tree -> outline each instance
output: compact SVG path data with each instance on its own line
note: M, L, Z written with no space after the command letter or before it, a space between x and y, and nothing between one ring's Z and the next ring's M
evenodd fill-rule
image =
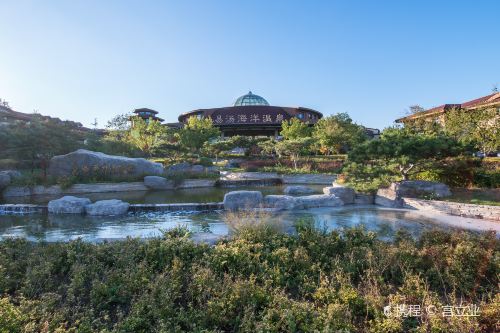
M416 172L429 162L434 162L447 157L456 156L464 152L464 147L452 138L441 134L414 133L407 129L394 127L384 130L379 140L374 140L368 141L358 146L349 153L348 157L349 161L362 164L368 164L375 165L380 168L385 168L400 175L403 180L408 180L411 173Z
M181 146L185 147L190 150L190 151L199 155L199 153L202 148L204 143L221 135L218 128L214 127L211 119L209 118L199 119L195 117L190 117L187 122L184 126L176 135L178 139Z
M452 109L445 114L445 124L444 131L449 135L466 144L473 144L477 149L485 154L500 150L500 111L496 108L482 108L484 109L468 110Z
M309 137L301 138L279 141L275 144L274 148L278 156L289 156L292 161L294 165L294 169L297 170L298 168L297 163L300 156L310 153L310 149L313 143L313 139Z
M282 124L282 131L279 133L286 139L298 139L300 138L311 137L312 133L312 129L309 124L302 121L297 118L293 118L288 121L284 121Z
M129 141L150 157L152 153L161 145L169 140L169 132L167 127L161 124L161 122L151 119L150 118L148 122L139 117L135 117L133 120L134 125L130 128L129 133Z
M417 104L415 105L413 105L409 106L409 108L406 113L410 115L418 113L425 111L425 108Z
M230 140L219 139L212 142L205 142L203 148L204 152L208 155L216 156L215 157L217 162L220 154L233 148L232 142L228 141Z
M338 153L350 149L355 146L366 140L367 138L363 127L354 123L347 113L341 113L323 118L318 121L314 128L313 136L320 146L322 150L328 153Z
M12 125L5 130L7 139L6 150L7 154L19 160L27 162L30 164L32 171L36 168L42 168L45 177L50 159L54 156L68 153L77 149L83 145L83 133L69 123L53 119L44 119L35 114L29 122Z

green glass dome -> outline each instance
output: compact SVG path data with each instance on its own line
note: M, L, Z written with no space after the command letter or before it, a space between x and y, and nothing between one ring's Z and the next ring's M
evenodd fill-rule
M234 102L233 106L247 106L260 105L269 106L269 104L263 97L253 94L250 90L249 93L245 95L241 96Z

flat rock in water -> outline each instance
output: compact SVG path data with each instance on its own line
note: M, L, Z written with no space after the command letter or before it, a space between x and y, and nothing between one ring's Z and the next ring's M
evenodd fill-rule
M300 208L300 202L295 197L286 195L266 195L264 198L264 203L266 207L274 208L284 210L290 210Z
M339 198L333 195L319 194L321 195L315 195L296 197L301 206L306 209L308 208L325 207L337 207L345 205Z
M329 195L334 195L343 201L344 204L353 204L355 199L355 193L354 189L347 187L337 186L333 186L331 187L327 187L323 188L323 193Z
M88 215L99 216L112 216L123 215L127 213L130 205L126 202L120 201L122 200L113 199L111 200L102 200L86 206L85 210Z
M284 194L289 195L311 194L317 192L313 189L307 186L301 185L293 185L285 187L284 192Z
M261 191L233 191L225 194L224 199L224 208L228 210L240 210L258 208L262 206L263 202L263 197Z
M50 201L48 204L48 212L52 214L81 214L85 213L85 207L92 202L87 198L82 198L71 196L64 196L62 198Z

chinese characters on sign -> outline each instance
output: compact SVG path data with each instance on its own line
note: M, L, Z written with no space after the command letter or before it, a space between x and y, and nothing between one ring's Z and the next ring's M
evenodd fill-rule
M237 123L249 123L247 122L256 123L262 122L265 123L281 123L285 120L284 115L280 113L273 117L273 115L269 114L265 114L261 116L258 114L253 114L249 116L245 114L231 115L227 115L223 118L221 115L213 116L212 117L213 122L217 124L230 123L228 124Z
M436 306L432 305L423 308L419 305L398 304L396 305L389 305L384 307L384 315L388 317L420 317L424 314L431 316L441 315L443 317L479 317L479 307L474 304L463 306L452 306L448 305L442 306L440 310Z

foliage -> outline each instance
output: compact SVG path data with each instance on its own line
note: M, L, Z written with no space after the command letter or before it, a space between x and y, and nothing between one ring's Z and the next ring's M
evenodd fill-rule
M184 126L176 135L178 139L180 144L190 150L191 152L199 154L199 153L205 142L207 142L220 136L220 132L218 128L214 127L211 118L198 119L197 117L190 117L187 122Z
M399 128L395 127L385 129L382 134L380 139L368 141L352 150L349 154L349 160L359 163L372 162L374 166L388 169L393 173L397 171L403 180L407 180L410 174L421 170L424 166L451 156L456 156L464 152L464 147L455 140L447 136L423 133L415 133L405 128Z
M472 143L481 152L486 153L500 151L500 110L497 108L484 108L475 110L467 111L456 109L448 111L445 115L445 125L444 129L447 134L464 143Z
M2 128L2 157L8 157L27 162L33 171L36 168L41 168L46 176L46 171L50 158L56 155L66 154L83 146L83 134L73 123L65 122L54 119L46 119L33 114L32 121L15 124Z
M131 144L138 148L148 156L152 156L154 152L160 148L162 144L170 141L171 135L167 127L161 124L161 122L151 119L146 121L139 117L134 117L132 126L129 131L128 137Z
M367 138L363 127L354 123L347 113L340 113L338 114L326 117L319 120L314 127L313 137L320 146L321 151L331 154L332 153L337 153L344 152L352 148L366 140Z
M298 164L297 164L299 157L310 153L311 145L312 147L313 142L312 138L306 137L307 138L291 139L280 141L275 144L275 150L278 156L289 156L293 163L294 169L298 169Z
M119 242L92 244L77 241L48 244L16 239L0 241L0 309L0 323L7 332L337 332L494 332L499 315L499 256L500 242L493 233L477 234L462 232L427 232L416 240L401 232L392 242L379 241L373 234L359 229L347 229L343 233L317 231L308 220L298 225L296 235L283 234L271 227L239 228L233 239L223 241L212 247L191 242L185 229L179 229L166 233L164 238L148 240L130 239ZM414 318L387 318L383 312L383 307L390 304L417 304L424 308L429 305L457 305L461 303L479 305L481 312L478 318L446 318L441 316Z
M282 122L282 131L280 132L281 136L285 139L299 139L309 137L311 137L312 133L312 127L307 123L302 121L297 118L292 118L291 120Z

